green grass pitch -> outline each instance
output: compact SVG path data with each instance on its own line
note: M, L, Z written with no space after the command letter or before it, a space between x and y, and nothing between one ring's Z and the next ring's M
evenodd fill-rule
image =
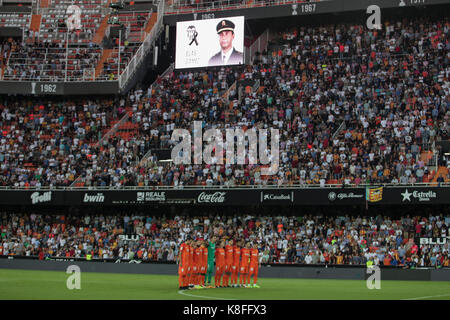
M67 290L66 283L69 275L64 272L54 271L38 271L10 269L0 269L0 299L56 299L115 299L126 300L130 299L185 300L197 299L206 300L216 299L269 300L319 300L336 299L340 300L367 299L371 300L382 299L443 299L450 300L450 284L446 282L416 281L381 281L381 290L368 290L365 281L359 280L284 279L266 278L259 279L258 283L262 288L231 288L188 290L179 292L177 275L170 276L133 274L95 273L81 272L81 290Z

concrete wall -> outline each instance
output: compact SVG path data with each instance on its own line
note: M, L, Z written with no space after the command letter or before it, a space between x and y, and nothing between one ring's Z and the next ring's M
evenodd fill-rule
M82 272L93 272L116 273L154 274L169 275L176 275L178 272L178 266L174 264L145 264L113 263L78 261L46 261L18 259L0 259L0 268L32 270L63 271L64 273L69 265L75 265L79 266Z
M328 267L330 268L320 267L276 267L272 266L270 267L262 267L260 268L258 277L283 278L297 278L320 279L337 279L360 280L364 279L365 272L365 268L336 268Z
M68 266L75 264L79 266L82 272L126 273L145 274L177 275L178 270L178 266L174 264L152 264L146 263L140 264L118 263L91 262L81 261L45 261L22 259L0 259L0 268L32 270L39 270L58 271L65 272ZM318 279L332 279L365 280L370 275L366 273L366 268L352 268L298 267L272 267L261 267L259 271L259 277L276 278L295 278ZM405 280L428 281L450 281L450 269L428 270L410 270L383 268L381 270L381 279L386 280Z

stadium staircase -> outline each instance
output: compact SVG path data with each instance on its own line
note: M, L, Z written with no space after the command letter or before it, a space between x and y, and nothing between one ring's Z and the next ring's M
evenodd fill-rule
M33 32L33 38L29 38L27 42L34 42L35 38L34 35L36 31L40 32L41 20L42 16L38 14L33 14L31 19L30 28Z
M140 41L142 42L144 41L146 36L152 29L155 24L156 24L157 20L157 13L153 12L155 13L152 13L150 19L145 27L143 35L141 37Z
M446 178L448 177L449 170L448 168L444 166L440 166L437 171L434 177L433 176L432 182L437 183L437 180L441 174L445 182L449 182L450 180L450 179Z
M119 68L119 52L118 48L114 48L111 53L106 60L107 64L111 67L111 71L110 73L114 74L114 79L118 79L118 73L124 70L127 65L127 64L132 57L130 53L128 52L124 52L123 47L122 50L122 54L120 58L120 71ZM103 70L103 75L108 76L107 71Z
M103 19L93 38L93 42L97 44L99 44L102 42L103 38L105 35L106 30L108 26L108 20L110 16L111 15L106 15Z
M41 0L40 3L40 8L48 8L49 6L49 4L50 0Z
M127 141L139 135L139 125L138 123L134 123L130 121L127 121L119 126L114 136L119 137L125 141Z
M432 166L433 164L433 152L429 150L421 152L421 153L418 158L419 160L424 162L426 166ZM431 170L429 174L428 175L424 175L423 180L424 183L433 182L433 179L435 183L437 181L434 179L437 179L436 170Z
M127 141L132 138L138 135L139 124L132 123L129 119L132 115L132 107L126 107L126 111L123 117L119 120L115 120L111 121L111 127L103 130L102 133L102 138L96 143L90 144L96 147L100 147L100 151L104 151L103 141L107 140L111 138L118 137ZM72 182L71 187L81 187L85 185L81 175Z
M3 48L1 52L0 50L0 67L1 65L0 74L0 78L2 81L3 77L4 71L6 67L8 59L9 59L10 51L6 52L7 51ZM4 57L6 53L6 57L4 59Z
M126 112L124 116L119 120L115 120L111 121L111 127L107 129L104 129L102 133L102 137L96 145L98 146L102 144L103 140L115 137L122 138L125 142L139 135L139 124L133 122L129 120L132 116L133 112L131 107L126 107Z
M113 51L113 49L103 49L103 52L101 57L95 69L95 77L96 79L102 74L104 65L104 61L105 63L111 55Z
M342 120L342 121L339 125L338 127L337 125L336 131L332 132L331 131L331 136L333 140L341 131L346 129L346 125L344 120Z
M222 100L223 100L228 103L232 103L229 100L229 96L231 92L231 91L236 90L237 85L237 81L236 80L222 96Z
M125 115L119 120L115 120L111 122L111 128L103 130L102 134L102 138L95 144L96 147L100 147L100 151L104 151L103 141L112 138L116 137L125 141L128 141L133 138L139 135L139 124L133 122L129 120L132 115L132 111L131 107L127 107ZM72 182L71 187L81 187L85 185L85 183L82 178L82 176L79 176Z
M144 76L143 72L148 68L146 67L142 68L143 61L147 61L147 59L153 50L155 41L159 38L164 29L163 21L165 2L161 0L157 2L157 11L152 13L149 20L144 28L144 32L142 32L142 37L144 37L139 47L126 66L119 76L119 82L120 92L124 93L131 89L136 83L137 79Z
M420 160L423 161L428 164L432 158L433 156L433 152L429 150L430 151L425 151L420 154Z

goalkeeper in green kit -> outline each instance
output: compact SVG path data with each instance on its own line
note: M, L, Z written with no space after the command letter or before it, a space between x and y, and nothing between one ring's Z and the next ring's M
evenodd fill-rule
M215 254L216 242L216 238L217 237L213 236L210 241L208 247L207 270L205 280L205 287L208 283L208 286L211 286L211 279L213 275L213 272L215 268L215 262L214 264Z

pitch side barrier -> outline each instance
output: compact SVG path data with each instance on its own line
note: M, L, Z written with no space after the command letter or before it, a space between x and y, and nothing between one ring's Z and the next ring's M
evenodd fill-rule
M99 206L142 205L149 206L172 205L185 205L244 206L273 205L278 206L324 206L347 205L373 206L386 205L441 205L450 204L450 185L424 184L426 185L413 185L350 187L263 187L259 186L237 187L186 187L182 188L168 187L153 187L93 188L81 188L63 187L59 188L19 189L7 187L0 188L0 205L21 206Z
M10 257L0 256L0 269L40 270L47 271L56 271L65 272L70 265L77 265L82 272L122 273L143 274L178 275L178 265L171 263L140 262L133 260L123 260L115 263L102 260L92 261L87 261L84 259L68 259L60 258L49 260L38 260L32 257ZM310 265L273 264L261 266L259 270L259 277L274 278L329 279L366 280L370 275L364 266L332 265L326 267L322 265ZM431 268L403 269L403 267L381 266L381 280L390 280L427 281L450 281L450 268L446 267L441 269Z

